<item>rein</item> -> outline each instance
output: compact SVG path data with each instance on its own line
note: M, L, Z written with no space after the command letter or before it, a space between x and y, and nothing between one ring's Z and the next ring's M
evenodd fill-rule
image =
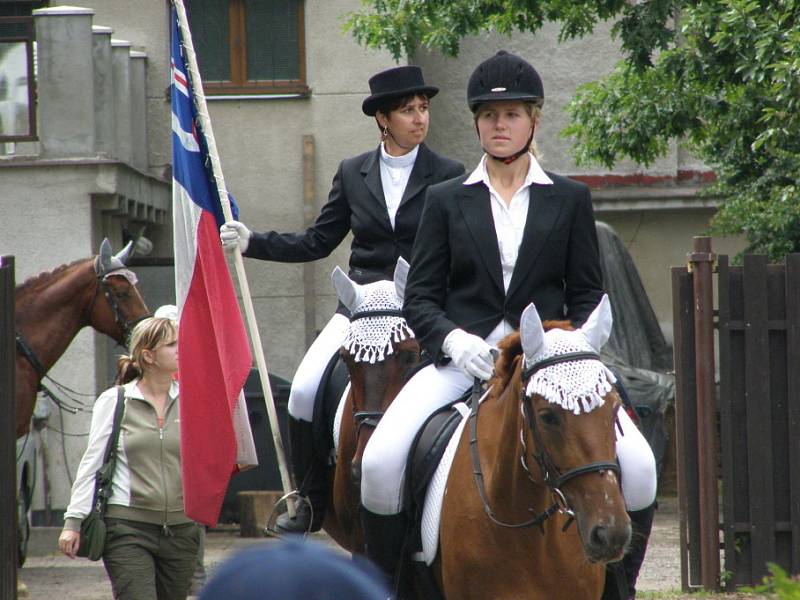
M356 436L360 433L361 428L365 426L373 428L377 427L385 411L360 411L353 414L356 425ZM404 318L402 311L398 309L381 309L379 310L368 310L352 314L349 318L351 323L360 319L378 317L395 317Z
M574 512L560 488L567 482L585 474L610 470L620 474L619 465L615 462L602 461L589 463L569 470L565 473L561 472L546 449L534 416L530 397L525 394L525 384L537 371L559 363L577 360L599 360L599 355L591 352L572 352L544 359L524 369L521 374L522 391L522 410L534 439L535 451L534 458L539 466L545 483L553 496L554 502L544 511L535 515L531 519L518 523L509 523L499 520L489 504L480 462L478 446L477 424L481 383L479 379L474 380L470 401L471 405L470 420L470 451L473 467L473 475L486 515L496 525L507 528L522 528L537 525L543 532L543 523L555 513L567 514L568 519L561 531L566 531L575 518ZM523 468L527 471L524 453L522 459Z

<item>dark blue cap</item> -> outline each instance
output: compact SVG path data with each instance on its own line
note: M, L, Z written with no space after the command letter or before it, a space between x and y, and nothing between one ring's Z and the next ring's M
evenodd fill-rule
M237 553L221 564L199 594L199 600L363 600L387 600L390 595L383 576L377 568L362 557L350 558L329 548L318 542L306 541L298 538L279 543L264 543Z

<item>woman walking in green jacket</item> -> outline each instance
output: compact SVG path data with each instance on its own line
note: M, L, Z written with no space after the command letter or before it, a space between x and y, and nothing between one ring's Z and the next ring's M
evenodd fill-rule
M173 321L165 318L147 318L136 326L131 339L130 355L120 357L117 382L123 386L125 407L117 449L117 459L112 488L105 518L107 529L103 560L116 600L182 600L186 598L195 567L200 535L199 527L184 514L181 478L178 385L173 376L178 370L177 334ZM102 393L94 406L88 445L80 463L65 516L65 525L59 539L59 546L66 555L74 558L80 542L80 525L91 509L94 491L94 475L102 463L106 446L110 436L118 393L116 386Z

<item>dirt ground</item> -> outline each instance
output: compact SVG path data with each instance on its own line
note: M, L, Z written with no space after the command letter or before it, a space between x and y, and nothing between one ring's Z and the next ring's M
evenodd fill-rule
M87 600L109 600L111 595L110 587L101 563L94 563L83 559L71 560L58 553L56 546L58 530L53 528L37 528L31 543L31 555L20 573L20 578L27 587L27 596L19 595L32 600L74 599ZM757 600L768 596L746 594L725 595L703 594L683 594L681 590L678 517L674 498L661 498L659 510L656 515L648 553L640 576L637 599L644 600L728 600L740 599ZM258 543L276 543L271 540L239 537L237 529L228 527L210 531L207 535L205 564L208 572L213 573L214 568L227 557L242 548ZM324 535L314 534L315 538L332 543Z

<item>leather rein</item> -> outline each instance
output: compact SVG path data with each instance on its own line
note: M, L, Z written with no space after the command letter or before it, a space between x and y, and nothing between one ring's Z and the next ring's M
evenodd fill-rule
M580 360L600 360L599 354L590 352L571 352L544 359L524 369L521 374L521 409L533 437L535 449L532 455L539 467L543 478L553 497L553 503L544 511L523 522L511 523L501 521L489 505L482 472L478 447L477 424L482 382L478 379L474 381L470 403L470 452L472 461L474 478L486 515L496 525L507 528L522 528L537 525L543 533L543 523L554 514L559 513L567 515L568 519L561 531L566 531L575 518L575 514L560 488L568 481L589 473L609 471L620 473L619 465L615 462L602 461L589 463L569 470L562 473L545 446L534 415L530 396L525 393L526 384L537 371L559 363ZM523 449L521 458L522 466L528 474L529 479L533 482L525 460L524 430L520 432Z
M353 416L356 424L356 435L360 434L360 429L364 426L376 428L385 412L386 411L362 411L354 412ZM351 323L360 319L378 317L395 317L404 318L403 312L399 309L381 309L379 310L368 310L352 314L349 319Z

